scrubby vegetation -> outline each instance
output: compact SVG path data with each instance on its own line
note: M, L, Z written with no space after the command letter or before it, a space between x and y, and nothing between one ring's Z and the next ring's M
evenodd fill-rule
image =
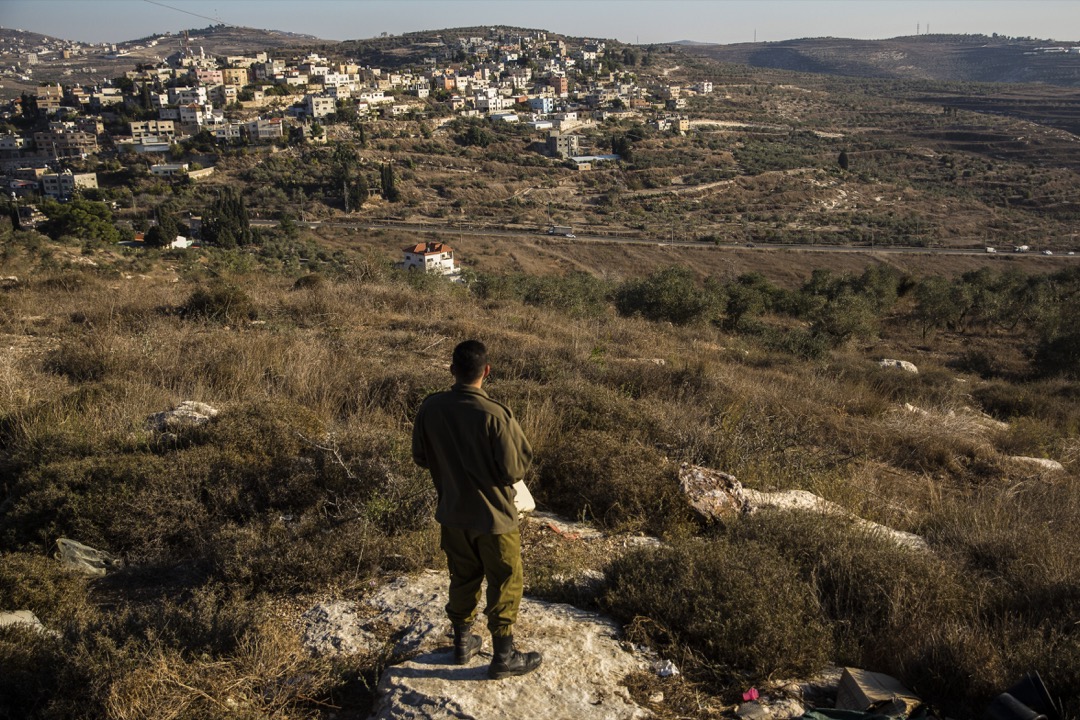
M985 269L955 276L912 276L872 262L860 273L816 272L784 285L756 273L707 278L663 268L624 278L479 272L465 285L393 270L378 256L355 250L304 252L304 269L294 260L308 241L270 232L259 248L157 256L85 250L4 226L0 275L19 277L0 289L0 492L0 608L33 610L53 633L0 629L0 714L34 717L288 717L361 716L383 656L335 662L310 658L297 642L296 618L318 597L361 595L387 574L440 565L429 480L409 459L409 423L422 397L447 384L446 355L460 338L483 337L493 352L492 394L516 410L539 458L529 481L542 505L609 531L656 534L669 545L596 559L525 540L529 593L603 607L627 623L628 633L675 659L697 689L729 699L749 683L811 672L828 660L893 673L953 717L971 716L1025 671L1036 670L1071 708L1080 701L1077 628L1080 425L1077 346L1080 275L1070 270L1038 275ZM823 496L865 518L926 537L933 553L913 555L838 519L766 512L731 524L705 524L690 513L679 492L677 472L683 462L723 469L759 490L805 489ZM124 558L126 568L95 581L71 574L51 557L58 537L70 537ZM211 423L163 434L148 427L146 417L190 398L222 410ZM590 593L558 579L588 566L605 573L604 585ZM1067 471L1049 475L1008 459L1014 455L1055 458ZM878 367L880 357L901 357L919 364L918 376Z

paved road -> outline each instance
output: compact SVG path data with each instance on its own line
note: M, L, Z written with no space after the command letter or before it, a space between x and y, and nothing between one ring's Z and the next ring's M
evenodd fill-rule
M712 248L719 250L771 251L780 250L796 250L804 252L912 254L975 255L988 255L984 248L955 248L933 247L818 245L763 243L744 244L726 243L717 244L701 241L671 241L659 239L605 235L578 235L573 240L582 243L616 243L673 247ZM561 236L550 236L545 233L463 226L459 227L442 224L412 223L392 221L358 222L326 221L297 222L298 225L314 229L322 227L348 229L380 230L395 229L452 236L491 237L551 238L569 241ZM251 226L275 227L279 222L274 220L252 219ZM1055 252L1054 257L1067 257L1080 260L1080 255L1068 255L1063 252ZM1014 255L1010 248L1002 248L998 254ZM1028 251L1027 255L1042 255L1037 251Z

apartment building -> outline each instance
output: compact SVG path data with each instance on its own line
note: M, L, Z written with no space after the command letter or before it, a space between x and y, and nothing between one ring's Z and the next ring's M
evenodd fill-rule
M243 67L233 67L231 68L226 68L221 71L222 79L222 84L242 87L251 83L252 78L252 74L249 68Z
M207 88L200 86L198 87L183 87L169 88L168 95L169 104L174 105L191 105L193 104L204 105L208 103Z
M565 134L554 131L549 134L546 143L547 149L549 154L554 157L566 158L578 154L580 149L580 136L569 134Z
M68 170L58 173L47 173L41 176L41 180L43 193L50 197L61 199L70 198L77 189L98 188L96 173L87 173L75 174Z
M159 138L171 141L175 138L176 132L174 121L168 120L148 120L150 121L132 122L129 123L130 133L134 141L141 141L148 138Z
M303 103L304 112L308 117L317 118L321 118L336 112L336 103L335 99L331 97L312 95L305 95Z
M34 142L38 150L53 158L74 158L98 152L98 144L96 135L76 130L63 128L33 133Z
M196 68L192 70L192 75L198 83L206 85L219 85L223 83L223 72L218 69L210 69Z

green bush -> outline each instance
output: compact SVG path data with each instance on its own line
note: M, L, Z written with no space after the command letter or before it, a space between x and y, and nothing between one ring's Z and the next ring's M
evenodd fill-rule
M1080 379L1080 329L1055 335L1041 341L1036 350L1034 360L1034 365L1038 373L1045 376L1060 375L1075 379Z
M624 433L591 430L573 434L546 454L540 467L538 495L549 507L567 516L594 519L607 528L627 530L646 529L654 533L669 531L686 518L685 502L680 493L674 465L666 460L654 449L636 442Z
M292 290L315 290L323 288L326 285L324 276L318 273L309 273L298 278L294 283Z
M236 322L240 320L251 320L257 317L256 309L249 295L239 285L220 283L207 288L201 288L192 293L179 309L181 316L186 318L207 320L219 322Z
M421 536L431 522L434 491L429 480L411 464L403 442L389 443L375 434L337 439L328 437L321 421L302 408L282 402L261 402L232 409L205 426L180 431L170 441L116 448L104 437L88 437L83 445L17 472L7 492L7 510L0 522L0 535L7 547L49 549L57 537L66 536L126 557L130 564L148 569L186 565L247 588L293 590L318 586L336 577L363 577L379 568L382 558L403 552L389 538L402 537L414 550L396 563L401 570L430 555ZM335 543L326 544L327 533L333 533Z
M807 675L819 669L831 655L831 641L811 585L799 579L798 568L768 544L749 542L736 544L723 539L687 541L672 547L635 550L613 562L603 603L612 612L669 653L685 647L691 651L689 671L699 673L706 668L731 691L771 676Z
M686 325L697 321L710 319L715 309L715 301L699 287L687 269L673 266L656 272L644 279L626 281L615 290L615 302L618 312L625 316L640 315L650 320L670 322L679 325Z

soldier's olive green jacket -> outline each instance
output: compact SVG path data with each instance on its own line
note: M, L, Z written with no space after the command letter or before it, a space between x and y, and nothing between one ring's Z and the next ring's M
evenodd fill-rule
M523 478L532 461L531 446L509 408L493 400L481 389L456 383L449 391L432 394L424 400L415 419L412 443L413 459L417 464L430 470L438 494L437 521L444 526L494 534L510 532L518 528L518 516L514 502L513 483Z

